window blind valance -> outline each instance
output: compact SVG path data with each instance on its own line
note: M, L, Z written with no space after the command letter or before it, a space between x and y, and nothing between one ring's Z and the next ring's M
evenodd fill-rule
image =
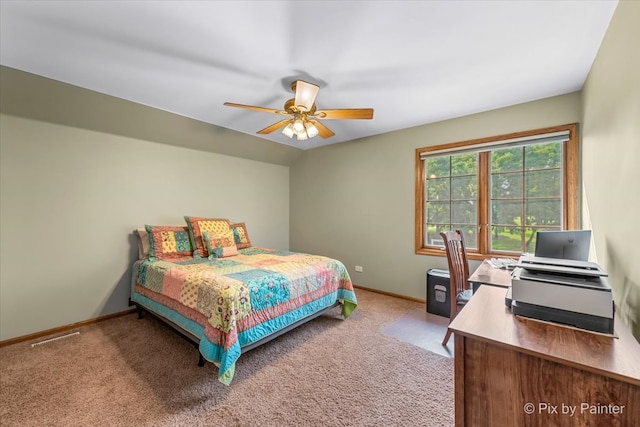
M570 135L569 130L524 137L501 140L497 140L481 143L474 143L448 147L444 148L435 148L429 152L428 146L420 155L421 159L438 156L460 154L464 153L485 151L536 144L543 144L553 142L568 142Z

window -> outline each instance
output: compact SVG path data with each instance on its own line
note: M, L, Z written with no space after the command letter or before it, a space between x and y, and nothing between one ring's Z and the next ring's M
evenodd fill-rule
M462 229L465 233L465 243L468 248L477 248L478 200L478 153L468 153L467 154L431 156L425 159L426 191L425 203L426 211L426 240L429 245L443 246L439 232L454 229Z
M416 254L443 255L440 231L459 229L463 231L469 257L478 259L488 256L518 256L521 252L534 252L536 232L542 230L575 229L577 224L577 145L576 124L556 127L417 149L416 154Z

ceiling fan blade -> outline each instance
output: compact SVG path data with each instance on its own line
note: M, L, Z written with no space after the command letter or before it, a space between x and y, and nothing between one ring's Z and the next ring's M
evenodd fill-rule
M323 124L316 120L310 120L310 122L318 129L318 133L322 138L326 138L331 137L335 135L336 134Z
M307 112L312 110L315 100L319 91L319 86L300 80L295 83L295 105L299 110Z
M284 119L265 128L257 132L259 134L268 134L284 126L292 120L290 119Z
M285 111L270 108L255 106L241 104L226 102L225 101L224 105L227 106L247 109L259 111L284 115L288 115L289 113Z
M372 108L355 108L353 109L327 109L319 110L314 113L314 116L323 119L372 119L374 111Z

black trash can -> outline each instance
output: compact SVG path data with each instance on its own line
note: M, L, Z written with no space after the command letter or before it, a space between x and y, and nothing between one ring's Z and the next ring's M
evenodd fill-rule
M450 318L451 305L450 294L450 276L448 270L429 269L427 272L427 284L426 307L426 312Z

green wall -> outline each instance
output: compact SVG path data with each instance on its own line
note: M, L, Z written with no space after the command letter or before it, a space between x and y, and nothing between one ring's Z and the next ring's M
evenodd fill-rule
M598 261L609 274L609 282L613 289L618 315L630 328L636 338L640 341L640 229L638 222L640 215L640 2L630 1L620 1L582 92L583 114L582 144L583 222L593 229L594 242Z
M289 247L289 167L201 151L1 114L0 119L0 254L0 341L85 320L127 309L130 289L131 265L137 257L136 243L132 234L133 229L149 224L160 225L185 225L183 215L222 217L246 224L253 244L284 249Z

